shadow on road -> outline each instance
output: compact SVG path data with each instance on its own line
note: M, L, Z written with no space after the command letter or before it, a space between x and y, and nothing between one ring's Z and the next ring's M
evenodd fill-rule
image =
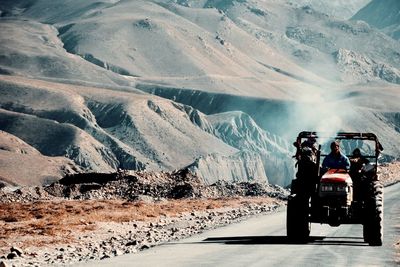
M293 245L303 244L312 245L331 245L364 246L368 246L367 243L364 243L363 238L357 237L337 237L315 236L310 236L307 242L299 243L301 242L294 242L286 237L288 236L239 236L237 237L212 237L204 239L201 243L218 243L230 245L274 245L278 244Z

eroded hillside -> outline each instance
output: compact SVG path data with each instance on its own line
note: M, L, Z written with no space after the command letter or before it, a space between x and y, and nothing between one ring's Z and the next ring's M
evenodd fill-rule
M119 168L138 170L173 170L188 166L206 181L266 180L286 186L293 176L292 142L298 132L304 130L326 131L333 134L338 131L375 132L384 146L384 161L400 158L400 121L399 96L400 70L399 43L365 22L335 17L339 1L333 1L329 12L314 1L237 1L233 0L215 1L91 1L77 2L30 0L0 2L0 68L2 75L0 79L0 130L12 136L16 143L5 137L7 148L0 151L8 160L1 174L5 180L20 183L39 183L57 179L70 172L81 171L112 171ZM50 156L51 176L28 178L27 173L36 165L21 159L17 142L24 142L34 153L29 154L31 160L41 162ZM361 0L345 9L350 14L363 6ZM21 160L25 171L15 168Z

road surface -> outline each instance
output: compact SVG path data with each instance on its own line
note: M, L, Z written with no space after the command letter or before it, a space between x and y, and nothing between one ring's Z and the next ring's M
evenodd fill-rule
M169 243L135 254L126 255L100 261L89 262L79 266L169 266L173 267L186 266L271 266L396 266L394 245L395 240L399 240L399 228L395 230L395 225L400 226L400 182L398 184L385 188L384 213L384 243L382 247L371 247L362 241L362 225L342 225L336 228L312 223L311 240L308 244L290 244L286 238L285 222L286 218L285 210L268 215L252 218L240 223L213 230L176 242Z

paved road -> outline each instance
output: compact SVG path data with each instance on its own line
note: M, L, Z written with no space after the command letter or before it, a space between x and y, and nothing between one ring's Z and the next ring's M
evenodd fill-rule
M272 266L397 266L394 261L394 247L395 239L399 239L399 229L396 233L395 224L400 225L400 183L385 189L384 238L384 245L380 247L370 247L362 241L362 225L343 225L335 228L323 225L312 224L311 243L300 245L288 243L285 234L285 210L269 215L256 217L243 222L214 230L177 242L169 243L135 254L122 256L110 259L88 263L84 266L178 266Z

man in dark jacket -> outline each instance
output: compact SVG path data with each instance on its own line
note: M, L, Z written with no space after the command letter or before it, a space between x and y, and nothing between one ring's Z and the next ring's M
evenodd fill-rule
M339 144L336 140L336 142L332 142L330 146L331 150L331 153L327 155L324 159L322 164L322 168L325 170L330 169L344 169L349 170L350 166L350 162L348 157L341 153Z
M361 152L359 148L355 148L350 159L351 166L350 169L350 174L353 179L355 179L359 178L361 170L364 165L369 163L369 160L361 154Z

